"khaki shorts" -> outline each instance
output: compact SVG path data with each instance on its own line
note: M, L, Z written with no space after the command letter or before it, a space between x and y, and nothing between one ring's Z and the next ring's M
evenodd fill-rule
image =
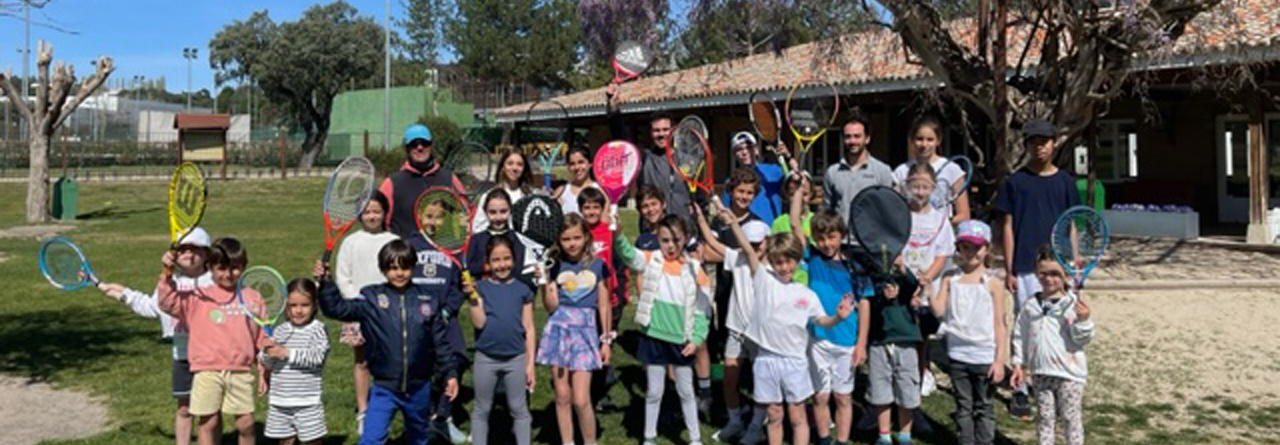
M220 413L235 415L240 414L252 414L254 410L254 391L255 377L251 371L211 371L199 371L195 373L191 391L189 412L195 416L205 416Z

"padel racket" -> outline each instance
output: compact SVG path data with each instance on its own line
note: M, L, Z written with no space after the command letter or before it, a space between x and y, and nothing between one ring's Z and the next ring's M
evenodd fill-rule
M876 264L880 273L890 273L894 262L903 250L911 235L911 213L906 199L892 188L881 186L872 186L861 191L851 200L849 225L859 246Z
M699 205L703 205L707 196L694 193L700 189L706 192L710 192L712 175L711 154L706 139L702 132L703 127L696 122L690 121L682 121L673 132L668 144L667 151L668 160L678 175L688 186L690 194L694 195Z
M323 206L325 245L322 262L328 264L334 245L359 217L363 212L365 206L372 195L374 187L375 170L370 161L362 157L353 156L347 158L333 170L329 178L324 197Z
M620 83L637 78L650 67L653 54L639 42L628 40L620 43L616 49L612 62L612 67L615 73L612 83Z
M254 266L245 270L237 281L236 286L236 296L239 304L258 326L263 328L265 334L270 337L276 324L280 321L286 309L288 297L286 283L282 276L273 268L266 266Z
M784 172L784 175L789 174L788 155L785 150L779 147L779 138L781 122L781 117L773 99L768 93L761 91L752 94L749 100L748 107L749 116L755 131L760 138L762 145L765 145L779 157L778 161Z
M550 248L555 245L564 221L563 211L556 200L546 195L538 194L529 194L517 201L512 207L512 229L538 246L532 246L537 260L536 267L538 271L540 284L545 284L547 279L544 271L551 265L548 255Z
M88 286L96 286L99 282L82 250L70 240L60 237L55 237L42 242L39 258L39 267L45 278L55 287L65 290L73 290Z
M1075 206L1066 210L1055 222L1051 238L1051 245L1055 258L1064 269L1074 280L1076 289L1083 289L1083 284L1089 273L1100 261L1109 243L1109 231L1107 223L1100 212L1087 206Z
M474 142L468 142L450 152L443 165L453 172L461 183L464 189L464 194L471 200L476 200L493 186L493 179L494 163L491 152L481 144Z
M635 179L640 169L640 153L635 145L626 141L619 140L606 143L597 150L593 162L593 167L598 185L603 189L610 202L611 221L610 230L617 230L617 201Z
M930 203L937 209L949 209L959 197L966 193L972 180L974 168L972 162L965 156L959 155L950 158L935 172L939 178L952 178L958 175L959 177L952 180L945 184L940 181L930 199ZM953 172L958 169L958 173Z
M464 281L470 281L471 277L466 267L465 258L461 257L466 251L471 237L473 209L466 197L451 187L431 187L421 193L415 203L415 222L420 232L429 243L453 261L462 271Z
M189 232L200 223L206 208L207 189L204 177L199 168L189 162L183 162L175 168L171 176L168 189L168 202L167 206L171 239L171 249L175 249Z
M551 190L552 169L556 160L563 152L567 151L567 141L569 122L568 110L559 102L553 100L534 102L526 112L526 121L529 126L523 135L522 143L531 144L535 160L542 169L544 190ZM532 127L533 120L537 118L540 122L537 127Z
M826 133L827 129L835 124L839 109L839 94L834 85L827 83L806 83L793 86L786 99L784 109L789 128L797 141L797 151L795 155L799 164L803 169L810 148Z

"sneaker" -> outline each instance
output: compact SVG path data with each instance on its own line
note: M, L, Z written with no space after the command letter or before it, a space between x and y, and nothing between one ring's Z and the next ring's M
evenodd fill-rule
M464 432L451 422L447 422L448 434L450 442L454 444L462 444L471 442L470 434Z
M911 434L904 434L900 433L895 435L895 441L896 445L911 445L912 443Z
M740 442L740 445L758 445L767 441L767 434L763 424L753 424L747 426L747 430Z
M925 370L922 380L921 395L923 397L927 397L937 389L937 384L936 379L931 370Z
M361 411L356 413L356 430L358 436L363 436L363 424L365 417L365 412Z
M1028 395L1023 392L1014 392L1009 404L1008 409L1010 416L1018 420L1025 422L1029 422L1033 420L1033 414Z
M743 434L745 427L741 419L731 416L727 424L721 429L713 433L712 439L719 442L726 443L732 443L738 439Z
M876 445L893 445L892 440L884 436L878 436L876 441L873 443Z

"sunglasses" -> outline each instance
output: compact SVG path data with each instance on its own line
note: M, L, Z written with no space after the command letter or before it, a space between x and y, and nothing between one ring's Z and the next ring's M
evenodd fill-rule
M427 140L419 139L415 139L406 144L406 148L414 149L419 148L424 148L432 146L432 142Z

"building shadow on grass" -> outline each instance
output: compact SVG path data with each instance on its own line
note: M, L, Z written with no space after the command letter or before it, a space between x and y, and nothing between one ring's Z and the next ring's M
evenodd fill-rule
M165 207L159 206L140 208L123 209L111 206L75 215L77 220L99 220L120 219L139 214L154 213L158 213L164 211Z
M58 370L95 366L100 359L118 354L120 345L138 338L155 338L157 329L136 327L120 322L119 316L106 312L85 311L83 307L69 307L64 309L30 311L18 313L0 314L0 372L24 376L35 382L48 381Z

